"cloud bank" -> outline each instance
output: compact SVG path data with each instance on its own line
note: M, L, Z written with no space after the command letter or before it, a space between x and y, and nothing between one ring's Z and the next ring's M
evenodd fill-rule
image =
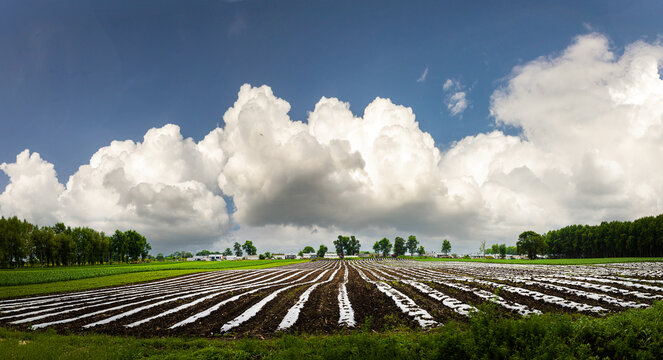
M620 56L614 53L604 35L592 34L580 36L559 55L543 57L516 68L491 97L491 113L498 128L507 125L521 129L521 136L509 136L498 130L463 138L441 153L430 134L421 130L411 109L377 97L359 117L351 112L349 103L333 98L321 98L306 122L294 121L287 115L291 106L268 87L241 86L236 103L224 113L225 127L215 129L199 142L183 137L175 124L148 130L142 142L116 141L101 149L64 184L58 183L53 165L27 150L19 154L14 163L0 165L11 180L0 198L0 214L15 215L47 225L59 220L109 231L118 228L133 228L148 235L155 250L208 245L213 242L225 247L230 241L251 239L265 249L294 250L306 245L332 241L337 233L352 232L364 237L364 249L382 235L415 233L428 247L439 248L438 239L449 236L459 250L474 249L480 240L511 242L525 229L541 231L571 223L590 223L613 219L629 219L663 212L663 173L656 166L663 153L663 114L662 45L637 42L628 46ZM233 200L234 211L228 212L225 199ZM458 92L453 80L445 90Z

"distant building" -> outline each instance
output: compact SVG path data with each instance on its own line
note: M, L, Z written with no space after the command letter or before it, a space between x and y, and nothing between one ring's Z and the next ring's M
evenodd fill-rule
M337 253L335 252L326 252L324 258L327 259L338 259L339 257Z
M274 259L285 259L285 254L283 253L273 253L271 254Z
M241 260L241 257L238 257L234 255L228 255L224 256L224 259L227 260Z
M317 253L315 252L312 252L308 253L303 253L302 256L303 259L310 259L317 258Z
M244 259L249 260L259 260L259 255L246 255L244 258Z
M288 253L286 254L285 255L285 259L295 259L297 258L297 254L293 253Z

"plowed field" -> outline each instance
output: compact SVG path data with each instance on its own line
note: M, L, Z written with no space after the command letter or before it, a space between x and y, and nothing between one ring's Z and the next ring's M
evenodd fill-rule
M548 312L563 313L583 313L592 316L601 316L631 308L644 308L663 298L663 263L633 263L583 266L523 265L444 262L419 262L403 260L326 260L258 270L212 271L141 284L61 294L12 299L0 301L0 325L22 329L54 329L58 331L91 332L145 336L180 335L210 336L219 334L268 336L280 332L327 332L358 328L381 331L397 325L426 329L441 326L451 320L466 321L481 303L492 302L506 316L517 317Z

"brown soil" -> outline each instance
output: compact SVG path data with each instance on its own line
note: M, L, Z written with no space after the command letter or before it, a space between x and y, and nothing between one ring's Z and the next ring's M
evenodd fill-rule
M392 299L378 290L376 286L367 282L362 279L354 268L350 266L349 277L349 281L347 286L348 296L354 310L357 327L366 330L383 331L387 329L403 326L414 328L418 328L418 325L395 305Z

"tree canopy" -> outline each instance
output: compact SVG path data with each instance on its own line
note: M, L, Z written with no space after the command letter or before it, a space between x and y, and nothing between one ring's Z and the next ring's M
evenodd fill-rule
M328 250L328 248L326 246L322 245L320 245L319 250L317 252L317 257L322 258L324 258L325 255Z
M394 254L397 256L403 255L405 254L407 249L405 244L405 240L401 237L396 237L394 243Z
M51 266L79 264L101 264L116 261L124 262L141 260L146 258L151 248L145 237L133 230L123 232L118 230L110 237L93 229L86 227L68 227L63 223L58 223L50 227L40 227L15 217L8 218L0 217L0 267L17 267L28 263L32 265Z
M448 254L449 251L451 251L451 245L448 239L444 239L442 245L442 251L445 255Z
M247 255L256 255L257 253L257 248L253 245L252 241L248 241L248 239L242 246L243 251L246 252ZM242 255L237 255L240 256Z
M554 257L578 258L593 257L663 257L663 214L655 217L651 216L638 219L634 221L621 221L603 222L599 225L572 225L556 230L550 231L543 235L548 246L548 253Z
M374 247L373 247L376 252L377 253L381 253L384 257L388 256L391 251L392 247L392 245L390 241L386 237L375 243Z
M406 249L407 248L410 255L413 255L417 250L419 243L416 237L417 236L411 235L408 238L406 245Z
M519 235L517 243L517 247L520 254L527 254L529 259L536 259L537 253L543 253L546 249L546 243L544 238L540 235L533 231L525 231Z
M236 241L233 245L234 254L238 257L240 257L243 255L242 246L237 242Z

